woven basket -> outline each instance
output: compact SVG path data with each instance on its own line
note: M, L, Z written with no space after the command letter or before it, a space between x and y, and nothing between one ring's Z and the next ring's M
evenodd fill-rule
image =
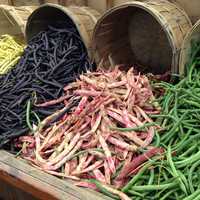
M30 17L29 17L26 29L26 36L28 41L35 35L41 31L46 29L49 25L55 25L61 21L63 21L63 22L63 26L67 27L67 24L64 23L69 18L73 21L76 26L83 41L88 50L89 55L91 59L93 54L92 44L91 42L94 28L98 18L100 17L100 14L96 11L88 7L79 7L75 6L65 7L59 5L53 4L44 4L34 11Z
M180 55L179 70L179 72L182 76L185 72L185 67L188 62L190 58L191 52L191 43L192 41L196 42L200 42L200 20L198 21L197 21L195 25L192 27L191 31L189 31L184 40L183 43Z
M28 17L33 11L36 7L32 6L15 7L6 5L0 5L0 35L7 34L8 34L22 38L24 37L25 27Z
M9 5L9 0L1 0L0 4L3 5Z
M40 4L40 0L7 0L9 3L9 5L16 6L39 6Z
M86 6L87 3L86 0L59 0L61 5L66 6L72 5L81 6Z
M109 66L109 54L115 64L123 64L140 66L140 71L151 72L157 74L170 70L175 73L178 71L179 55L181 46L184 38L187 32L192 26L190 20L185 12L176 5L165 0L150 0L145 2L131 1L117 6L107 11L99 20L95 28L93 40L94 40L94 47L96 51L96 61L104 60L104 66Z
M191 0L193 1L185 0L168 0L171 2L176 3L181 6L182 6L182 7L186 12L190 18L192 22L193 23L195 24L200 18L200 0Z
M86 6L87 4L87 0L41 0L41 3L44 3L42 4L46 3L50 3L59 4L65 6L75 5L76 6Z

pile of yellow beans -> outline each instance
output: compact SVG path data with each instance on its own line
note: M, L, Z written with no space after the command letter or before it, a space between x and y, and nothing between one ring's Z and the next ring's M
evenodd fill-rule
M15 66L20 58L20 57L24 50L24 45L17 43L15 39L12 36L8 35L2 35L0 38L0 74L4 74L8 72L11 68Z

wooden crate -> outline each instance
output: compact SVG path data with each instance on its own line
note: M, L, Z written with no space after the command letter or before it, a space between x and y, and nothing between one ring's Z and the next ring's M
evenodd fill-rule
M23 160L15 158L15 156L5 151L0 150L0 199L11 200L15 199L16 200L34 200L38 199L45 200L53 200L57 199L62 200L93 200L91 199L100 200L111 200L111 199L101 194L91 190L81 188L74 186L73 182L67 179L63 180L48 174L35 168L31 166Z

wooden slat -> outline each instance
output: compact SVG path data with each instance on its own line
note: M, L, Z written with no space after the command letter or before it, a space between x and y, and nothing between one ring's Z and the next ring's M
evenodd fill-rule
M111 199L99 193L95 192L91 190L79 188L73 185L71 181L67 180L62 180L39 170L29 165L23 161L15 158L14 156L5 151L1 150L0 153L0 180L9 183L9 184L18 188L23 191L27 192L38 199L47 200L59 199L60 200L68 199L73 200L89 200L93 199L98 200L108 200Z
M107 6L107 10L108 9L112 8L113 4L113 0L107 0L106 2Z
M17 200L15 199L24 200L38 200L38 199L27 193L13 186L12 188L7 182L2 182L4 181L0 180L0 199L2 200L6 199L4 200Z

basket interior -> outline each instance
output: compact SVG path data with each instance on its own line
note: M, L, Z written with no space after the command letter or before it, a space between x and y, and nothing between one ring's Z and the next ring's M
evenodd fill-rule
M47 26L53 26L59 28L65 28L69 26L69 24L73 24L75 28L76 26L70 16L68 16L66 12L55 6L41 6L41 7L35 10L31 15L28 20L26 28L26 37L27 41L29 41L36 35L40 32L45 30L49 27Z
M108 56L110 56L115 64L125 64L128 66L138 66L140 71L149 72L156 74L163 73L171 69L173 53L170 43L162 25L158 22L154 16L150 14L145 10L141 8L133 6L128 6L126 7L120 8L110 12L109 14L105 15L101 22L97 26L94 37L97 51L99 57L105 59L105 66L108 65Z

